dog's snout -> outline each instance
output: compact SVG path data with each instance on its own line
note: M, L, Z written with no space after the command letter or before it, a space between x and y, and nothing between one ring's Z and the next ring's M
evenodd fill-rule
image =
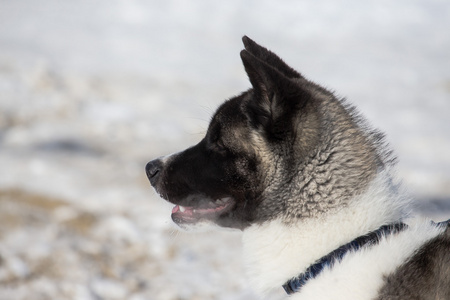
M153 160L148 163L147 164L145 170L146 168L146 173L149 180L152 185L155 186L161 172L162 167L162 163L160 159L155 159L157 160Z

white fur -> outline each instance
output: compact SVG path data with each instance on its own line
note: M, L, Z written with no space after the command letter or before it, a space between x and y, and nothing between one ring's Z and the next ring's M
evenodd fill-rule
M278 219L261 225L255 225L245 230L243 235L244 255L248 269L248 275L256 289L265 292L274 289L280 289L285 282L303 272L314 262L340 246L383 225L398 221L407 214L403 208L407 206L405 198L400 197L393 187L387 174L380 173L365 193L351 201L350 205L332 213L318 217L300 221L295 224L287 224ZM391 272L419 247L425 242L439 233L439 229L429 230L431 226L421 224L383 240L376 246L347 255L344 260L331 269L323 271L316 279L309 281L302 289L301 293L295 294L293 299L350 299L372 299L382 282L382 276Z
M290 299L332 299L336 300L361 299L374 299L377 295L379 290L383 284L383 276L392 273L400 265L404 262L419 248L429 240L435 237L445 229L433 226L430 222L423 222L412 226L413 227L396 235L391 235L383 239L376 246L362 249L358 251L347 254L341 262L336 264L331 268L326 269L317 277L306 284L300 292Z

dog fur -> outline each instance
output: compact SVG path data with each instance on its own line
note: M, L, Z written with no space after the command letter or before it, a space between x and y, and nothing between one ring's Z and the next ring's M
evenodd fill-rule
M187 228L211 224L243 230L243 242L249 277L255 288L263 292L278 289L288 280L303 272L312 264L335 249L386 224L402 222L408 225L407 229L382 237L378 242L347 253L341 260L327 267L316 277L308 281L302 289L293 295L293 299L450 299L450 230L446 224L439 225L408 216L409 202L393 178L395 159L379 132L370 128L352 106L322 87L308 80L281 60L278 56L244 36L245 49L240 54L252 86L249 90L224 102L214 114L205 137L196 145L176 154L149 162L146 167L147 177L161 197L175 204L171 217L180 227Z

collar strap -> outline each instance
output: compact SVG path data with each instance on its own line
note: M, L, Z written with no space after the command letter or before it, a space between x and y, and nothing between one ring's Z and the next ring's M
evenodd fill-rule
M375 245L380 241L382 237L400 232L409 227L403 223L395 223L393 224L385 225L376 230L365 235L361 236L331 252L317 261L317 262L312 265L303 273L296 277L291 279L284 284L283 287L287 294L290 295L299 291L309 280L314 278L323 271L325 267L333 266L336 262L340 262L349 251L356 251L365 246L370 246Z
M432 222L435 226L442 227L449 227L450 229L450 219L446 221L444 221L437 223Z

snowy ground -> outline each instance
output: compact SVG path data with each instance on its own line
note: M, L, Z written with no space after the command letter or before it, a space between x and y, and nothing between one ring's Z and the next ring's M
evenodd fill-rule
M336 91L358 107L371 123L385 131L400 159L399 172L411 194L419 199L421 212L439 221L450 217L450 27L450 3L446 1L417 0L381 1L262 1L166 1L146 0L124 1L32 1L0 1L0 299L259 299L248 285L242 265L239 233L221 232L186 234L178 231L170 222L170 206L158 198L150 188L144 173L145 163L150 159L185 148L200 139L215 108L225 99L249 87L239 56L242 35L246 34L272 49L308 77Z

